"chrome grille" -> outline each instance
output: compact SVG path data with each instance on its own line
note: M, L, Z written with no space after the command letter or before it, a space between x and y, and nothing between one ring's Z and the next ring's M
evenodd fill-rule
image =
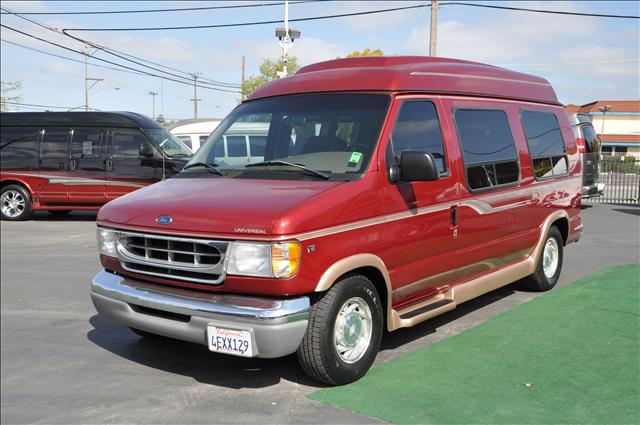
M127 270L138 273L167 278L210 284L220 284L224 278L224 260L228 243L223 241L206 240L124 232L117 232L117 251L121 265Z

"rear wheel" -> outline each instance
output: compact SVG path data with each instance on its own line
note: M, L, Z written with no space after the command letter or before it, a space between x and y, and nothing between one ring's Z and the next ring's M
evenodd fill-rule
M6 185L0 192L0 215L3 220L16 221L26 220L32 215L32 207L31 198L27 190L19 185Z
M49 210L48 212L53 215L60 216L62 216L70 213L72 211L70 210Z
M340 280L311 306L308 328L297 353L300 364L306 373L313 378L331 385L341 385L356 381L366 373L372 364L378 352L383 330L383 311L376 288L364 275L350 275Z
M552 226L549 231L538 263L534 274L529 277L525 282L525 286L529 289L536 291L546 291L552 289L556 284L559 278L561 272L563 260L563 241L562 236L559 230L556 226Z

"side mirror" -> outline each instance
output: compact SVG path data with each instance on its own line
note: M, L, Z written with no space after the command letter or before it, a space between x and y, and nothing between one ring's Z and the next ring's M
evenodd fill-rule
M416 151L406 151L401 153L400 174L400 181L433 181L438 179L439 174L437 164L433 155L433 154Z
M151 158L154 156L155 152L154 148L149 144L148 143L144 143L140 145L139 150L139 155L144 157Z

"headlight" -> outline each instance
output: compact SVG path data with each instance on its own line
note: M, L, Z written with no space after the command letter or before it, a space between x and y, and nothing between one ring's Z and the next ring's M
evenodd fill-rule
M116 246L116 241L115 232L107 229L101 228L97 228L97 237L99 252L103 255L113 257L117 257Z
M257 243L235 242L231 244L228 254L227 274L231 275L285 278L293 276L297 271L299 267L301 254L301 248L298 242L275 243L271 244L267 243Z

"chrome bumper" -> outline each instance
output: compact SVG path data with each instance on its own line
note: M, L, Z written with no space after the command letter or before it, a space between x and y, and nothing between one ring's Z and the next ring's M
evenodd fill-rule
M133 280L102 270L93 279L91 286L91 299L99 314L128 326L176 339L207 345L206 330L208 325L241 330L246 330L251 333L255 357L271 358L285 356L296 351L306 331L310 302L308 297L284 298L274 298L198 292L179 288L174 288Z

